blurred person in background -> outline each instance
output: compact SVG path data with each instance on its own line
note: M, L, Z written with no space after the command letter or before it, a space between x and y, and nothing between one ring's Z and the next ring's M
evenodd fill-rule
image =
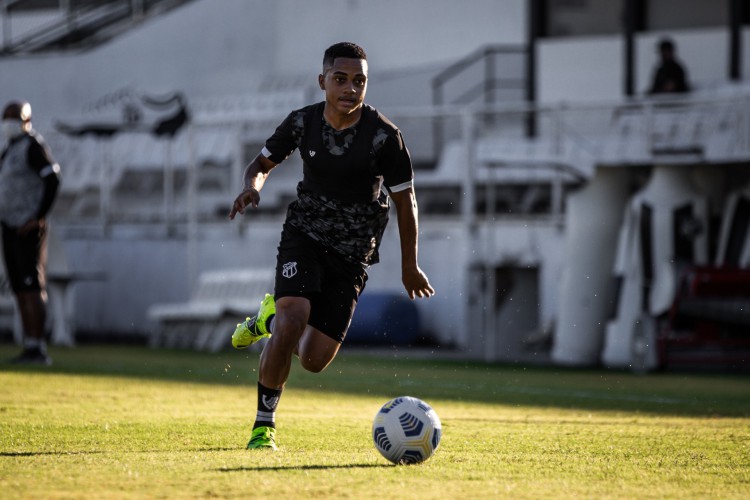
M11 361L17 363L50 365L51 360L47 353L45 336L47 311L45 282L47 235L46 217L50 210L57 194L60 181L60 167L54 162L42 137L31 128L31 104L21 101L12 101L6 105L3 111L1 126L5 144L0 157L0 225L2 229L3 254L7 275L19 309L24 333L22 353Z
M668 39L664 39L658 43L658 50L660 57L660 62L654 73L652 84L649 94L685 93L690 91L687 75L683 65L676 57L676 48L674 42Z

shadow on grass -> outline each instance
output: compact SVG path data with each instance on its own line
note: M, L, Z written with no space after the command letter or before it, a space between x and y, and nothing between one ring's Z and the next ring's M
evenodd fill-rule
M336 465L327 465L320 464L316 465L283 466L241 467L236 467L234 468L224 467L214 470L218 472L254 472L277 471L297 470L299 471L322 470L345 469L362 469L385 468L395 467L393 465L385 464L358 464Z
M81 450L77 451L17 451L13 452L9 451L0 452L0 457L25 457L46 456L79 455L112 454L112 451L93 450ZM206 447L184 450L188 452L233 452L245 448L229 447ZM142 454L165 453L171 453L176 450L170 449L127 450L125 451L120 450L118 453L123 454Z
M313 374L303 371L295 361L287 388L382 398L384 402L395 396L412 395L433 403L440 400L472 402L523 407L556 408L589 411L619 411L677 416L750 417L750 376L738 374L657 373L644 375L598 369L579 369L498 364L421 357L412 359L407 348L395 354L365 355L343 351L323 373ZM105 376L174 381L181 383L235 385L254 392L256 386L259 353L246 351L230 351L215 353L147 348L139 346L98 346L87 345L75 348L51 348L54 364L50 367L9 365L0 363L0 373L50 373L83 376ZM0 343L0 360L11 358L17 347Z
M106 452L101 451L55 451L33 452L25 451L27 452L0 452L0 457L25 457L48 456L75 455L79 455L102 454Z

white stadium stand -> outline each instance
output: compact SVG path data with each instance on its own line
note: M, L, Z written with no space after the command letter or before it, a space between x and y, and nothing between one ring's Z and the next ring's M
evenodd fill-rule
M205 272L200 275L196 289L190 299L185 303L157 304L151 307L148 312L149 318L158 325L150 341L152 346L191 348L215 352L227 347L233 331L237 323L256 313L265 293L273 289L274 271L271 267L266 269L229 269Z

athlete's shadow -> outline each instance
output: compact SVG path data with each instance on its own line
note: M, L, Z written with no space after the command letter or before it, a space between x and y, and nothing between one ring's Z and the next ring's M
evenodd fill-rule
M20 451L18 452L0 452L0 457L24 457L47 456L74 455L103 454L106 452L101 451Z
M393 465L383 464L350 464L346 465L311 465L289 466L273 466L251 467L223 467L215 470L219 472L242 472L255 471L259 472L270 471L295 470L299 470L303 471L310 470L348 469L371 468L378 468L393 467Z

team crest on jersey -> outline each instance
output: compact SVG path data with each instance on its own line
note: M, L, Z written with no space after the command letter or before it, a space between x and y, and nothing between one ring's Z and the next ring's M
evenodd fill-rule
M313 150L309 150L309 155L310 157L314 157L316 153L317 152Z
M297 274L297 265L296 261L291 261L293 262L288 262L283 265L282 272L282 276L286 278L291 278Z

